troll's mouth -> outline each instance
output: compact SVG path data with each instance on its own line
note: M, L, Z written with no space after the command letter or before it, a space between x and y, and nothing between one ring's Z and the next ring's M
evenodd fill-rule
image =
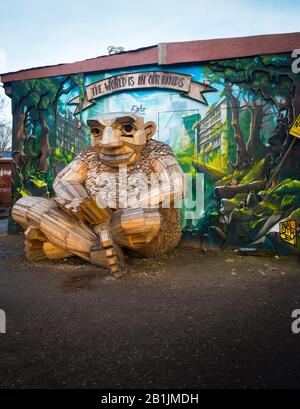
M115 154L99 154L99 158L104 161L109 162L113 162L115 163L127 161L132 157L133 153L134 152L129 152L131 153L117 155Z

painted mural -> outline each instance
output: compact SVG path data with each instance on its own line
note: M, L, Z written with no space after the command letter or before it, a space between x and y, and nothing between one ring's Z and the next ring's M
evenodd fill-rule
M87 99L88 89L92 92L93 84L103 84L113 76L133 77L139 73L153 73L162 71L160 67L151 66L140 69L75 75L17 82L13 83L14 139L13 143L14 177L14 200L25 195L52 196L52 182L56 175L90 140L87 121L104 113L127 111L139 113L145 116L145 120L154 120L158 126L155 138L170 145L185 173L189 174L195 179L202 174L201 193L190 185L192 199L201 194L203 204L196 217L189 218L190 210L183 206L181 211L183 235L186 240L192 238L201 242L203 248L238 248L242 251L259 251L286 254L300 254L299 228L300 224L300 142L289 134L289 130L300 110L300 75L292 73L290 55L282 54L208 62L204 64L163 68L165 73L176 73L189 83L196 84L198 95L186 85L185 92L180 92L180 84L175 82L166 90L154 83L151 87L139 89L118 89L92 101Z

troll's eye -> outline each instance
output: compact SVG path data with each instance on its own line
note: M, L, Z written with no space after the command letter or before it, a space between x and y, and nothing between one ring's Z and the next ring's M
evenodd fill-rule
M91 130L92 134L96 136L100 136L101 134L101 129L97 128L92 128Z
M122 128L125 133L130 133L135 129L132 124L124 124Z

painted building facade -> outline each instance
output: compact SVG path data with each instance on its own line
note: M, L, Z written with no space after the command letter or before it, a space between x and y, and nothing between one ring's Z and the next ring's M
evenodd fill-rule
M24 195L52 196L52 182L57 173L73 159L78 151L91 142L86 122L104 113L126 111L138 113L158 124L155 138L170 145L183 169L195 181L200 179L199 192L196 182L190 185L190 195L194 201L201 195L202 199L200 213L187 204L182 208L182 222L183 236L188 239L192 236L201 242L204 248L242 248L248 251L261 250L284 254L300 254L300 142L294 140L288 131L300 111L300 74L291 69L294 59L291 54L300 42L300 33L221 40L210 40L188 43L170 43L131 52L88 60L83 62L23 71L1 75L7 93L12 99L13 121L13 151L14 175L13 201ZM194 209L193 218L189 216Z

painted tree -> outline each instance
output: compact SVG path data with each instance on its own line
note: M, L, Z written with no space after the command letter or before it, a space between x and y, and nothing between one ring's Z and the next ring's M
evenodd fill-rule
M288 120L289 125L293 120L295 115L300 109L299 90L300 85L299 81L299 77L292 73L291 68L291 58L287 55L278 55L274 56L259 56L251 58L243 58L221 61L209 62L204 74L212 83L218 83L224 85L224 94L228 99L232 115L232 125L237 148L237 155L236 162L232 167L240 169L249 165L251 159L260 160L267 152L267 148L262 142L260 136L260 131L265 117L275 113L278 115L284 112ZM250 136L247 142L240 127L240 114L243 108L249 109L251 114L250 131ZM283 145L282 150L286 149L287 145Z
M70 93L75 88L83 99L83 75L73 75L73 76L38 79L17 82L13 84L14 90L13 109L14 117L13 128L14 132L13 149L13 156L15 167L15 180L20 190L31 181L36 185L46 187L46 183L51 175L49 172L49 160L50 156L53 151L52 147L55 142L55 120L60 104L60 96ZM37 181L34 175L38 178Z
M0 157L2 156L3 152L10 148L11 144L11 128L7 125L3 125L5 126L0 126Z
M0 156L1 158L3 152L11 147L11 127L10 123L7 118L6 111L5 112L6 101L4 93L0 88ZM1 95L2 91L3 92L3 96Z

